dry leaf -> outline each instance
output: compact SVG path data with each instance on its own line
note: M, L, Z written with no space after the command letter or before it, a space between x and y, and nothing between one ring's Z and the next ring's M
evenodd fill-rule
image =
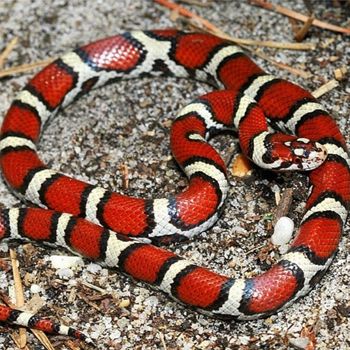
M252 169L251 162L242 154L238 154L233 163L231 171L233 176L240 177L240 178L247 177L251 175L253 170Z

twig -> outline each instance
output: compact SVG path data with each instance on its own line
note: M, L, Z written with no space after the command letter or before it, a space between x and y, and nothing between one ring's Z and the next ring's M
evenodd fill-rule
M163 350L167 350L167 345L166 347L165 339L163 333L159 332L160 339L163 347Z
M157 3L172 10L173 10L177 11L180 15L197 20L208 29L213 31L217 31L217 27L207 20L194 13L179 5L167 0L155 0L153 1Z
M311 15L301 28L298 31L295 35L294 37L297 42L301 42L304 39L308 32L315 18L315 16L313 15Z
M10 334L10 336L18 348L22 350L29 350L28 346L26 345L22 346L20 339L20 335L16 334L18 333L12 333L14 334Z
M275 225L279 218L283 216L287 216L288 212L289 212L292 201L293 189L291 188L286 188L284 192L283 192L279 202L276 207L274 211L274 216L273 225Z
M16 300L16 307L19 308L23 307L24 303L24 297L22 281L21 280L18 266L18 262L16 252L12 249L10 249L10 256L11 260L12 270L14 281ZM26 329L22 327L19 330L18 342L21 344L21 348L25 346L27 341L26 333Z
M323 95L335 88L339 86L339 82L335 79L331 79L331 80L324 84L314 91L313 90L312 95L316 98L318 98Z
M0 55L0 69L4 64L5 62L12 51L17 44L18 40L18 37L16 37L12 39L1 54Z
M0 78L1 78L19 73L27 72L36 68L45 66L54 61L54 58L49 58L44 60L36 62L13 67L7 69L1 70L0 71Z
M12 308L16 308L16 306L12 301L9 296L9 295L4 292L0 290L0 299L1 299L3 303Z
M88 282L81 280L80 279L80 283L85 286L96 291L97 291L103 295L105 295L109 294L107 290L101 288Z
M253 252L265 247L266 244L264 244L266 243L262 244L258 246L256 246L252 248L245 252L245 255L251 254Z
M237 44L253 46L258 46L274 48L280 49L301 50L314 50L317 46L313 43L301 43L281 42L271 41L269 40L265 41L261 41L250 39L243 39L230 36L226 34L219 34L218 36L222 38L233 42Z
M77 293L77 296L87 304L96 310L100 312L101 312L101 308L95 303L92 302L86 297L81 293Z
M32 332L42 344L47 350L55 350L55 349L50 341L46 335L46 334L41 331L35 329L31 329Z
M347 65L346 67L345 65L341 67L336 69L333 71L335 79L339 81L344 80L346 78L348 71Z
M273 4L265 0L249 0L250 3L254 5L259 6L265 9L277 12L284 15L298 20L304 22L308 20L309 16L304 15L299 13L295 11L282 6ZM320 28L329 30L350 35L350 28L346 28L335 25L322 21L315 19L312 24Z
M128 190L129 186L129 169L126 163L122 163L119 167L120 171L122 175L122 186L123 190Z
M233 37L227 34L220 29L216 26L207 20L192 12L177 4L171 2L167 0L153 0L156 2L168 8L185 17L196 21L206 28L210 33L229 41L233 42L240 45L244 45L259 46L275 48L281 49L302 50L314 50L316 47L316 45L312 43L291 43L287 42L265 41L261 41L249 39L244 39ZM198 28L195 23L194 26Z

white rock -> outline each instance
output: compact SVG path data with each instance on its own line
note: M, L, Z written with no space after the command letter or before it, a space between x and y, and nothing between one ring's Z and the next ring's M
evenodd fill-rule
M210 345L210 341L209 340L205 340L203 341L199 344L199 348L202 349L208 349Z
M99 273L102 269L103 268L99 265L94 263L90 263L87 267L87 270L91 273L95 274Z
M277 222L274 228L274 232L272 236L271 237L271 242L275 245L276 245L280 246L289 243L292 237L293 232L294 228L294 224L292 220L288 217L281 217Z
M100 336L100 332L95 332L97 331L94 332L90 332L89 335L92 339L98 339Z
M345 296L343 292L337 292L334 296L335 300L340 301L344 300L345 298Z
M144 302L144 304L151 306L155 306L158 305L158 301L159 302L157 297L155 296L151 296L147 298Z
M280 193L280 187L277 185L273 185L271 188L272 192L275 193Z
M2 252L7 253L9 250L8 244L6 242L2 242L0 245L0 252Z
M32 284L30 288L30 290L32 294L36 294L42 292L42 288L38 285L36 284Z
M67 269L73 267L79 266L83 266L84 264L82 258L75 256L51 255L50 260L53 268L60 269Z
M190 342L187 342L184 344L182 349L185 350L189 350L193 349L193 343L189 341Z
M114 330L112 333L111 331L110 338L114 340L116 339L119 339L121 336L121 332L118 330Z
M57 275L62 279L69 279L73 277L74 275L73 271L67 268L61 268L63 269L58 269L57 271Z
M309 339L305 337L300 337L298 338L290 338L289 340L290 344L291 344L295 347L299 349L306 349L309 343Z
M118 326L120 329L124 329L128 326L130 322L127 318L124 317L120 319L116 322Z
M244 336L239 336L240 343L243 345L245 345L249 344L250 338L251 337L247 336L243 335Z

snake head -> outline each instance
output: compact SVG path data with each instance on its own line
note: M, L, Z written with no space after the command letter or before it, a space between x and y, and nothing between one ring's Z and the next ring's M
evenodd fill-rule
M310 171L320 166L327 159L327 152L326 147L319 143L305 138L298 138L294 136L278 132L274 133L269 133L268 131L264 131L254 138L251 148L253 151L248 155L256 165L267 170L280 171Z
M254 153L252 159L254 163L263 168L275 171L310 171L320 166L327 159L327 151L325 146L317 142L304 138L298 138L294 136L282 133L269 133L267 132L261 133L262 137L255 144Z
M318 167L326 160L327 156L327 151L326 147L319 143L305 138L296 138L295 140L289 141L284 142L284 145L289 148L290 154L290 164L287 170L291 170L308 171L312 170Z

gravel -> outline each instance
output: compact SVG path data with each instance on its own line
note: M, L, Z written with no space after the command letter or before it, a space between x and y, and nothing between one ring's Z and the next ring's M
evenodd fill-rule
M27 301L38 295L45 303L39 314L54 316L67 324L77 326L97 341L96 349L278 349L306 348L316 342L318 349L350 349L350 300L349 289L350 281L349 232L347 227L338 253L328 272L316 289L287 309L264 320L236 323L212 319L187 309L147 286L117 272L86 263L59 269L52 267L49 256L68 254L57 250L36 246L16 244ZM121 164L129 168L129 188L124 193L150 198L154 196L160 197L185 187L186 183L172 159L169 150L169 125L176 111L194 98L210 90L206 84L169 78L123 81L95 91L60 113L45 131L40 143L40 155L53 168L110 189L123 190ZM56 0L48 2L36 0L3 0L0 7L0 51L16 35L20 42L5 65L12 66L57 56L81 44L126 30L172 27L168 12L150 1L132 0L106 1ZM291 217L296 223L301 218L305 179L302 175L285 176L256 171L247 181L231 177L231 192L223 215L215 227L194 241L169 247L176 252L221 273L248 277L266 268L278 257L278 251L267 249L272 232L264 219L274 208L274 194L289 186L295 188ZM300 51L261 49L266 54L289 65L312 72L312 78L306 80L291 74L257 58L258 63L273 74L292 80L312 91L333 77L333 70L349 63L350 55L349 37L312 27L306 41L318 45L315 51ZM238 37L262 40L293 41L291 25L286 17L237 1L214 1L205 7L185 5L227 32ZM346 79L335 89L320 98L321 103L330 111L349 140L350 85ZM0 80L0 115L4 115L16 93L34 73L30 72ZM328 8L318 2L315 11L317 17L345 26L350 26L346 8ZM0 329L0 349L16 349L10 335L15 329L4 325ZM19 206L20 202L1 181L0 186L1 202L6 206ZM226 136L222 136L213 142L223 153L237 149L237 142ZM5 293L13 287L12 273L0 271L0 283ZM49 337L57 349L74 349L65 337ZM305 13L303 2L295 0L287 2L278 2ZM28 344L31 349L43 348L32 334L28 332ZM6 247L1 247L1 256L8 256Z

